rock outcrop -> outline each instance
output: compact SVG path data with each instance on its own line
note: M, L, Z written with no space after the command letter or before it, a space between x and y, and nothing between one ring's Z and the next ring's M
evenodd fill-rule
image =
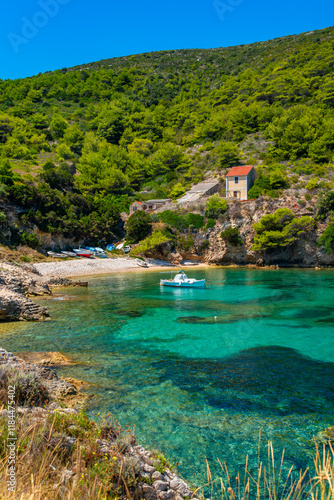
M51 278L43 277L34 266L29 266L22 264L15 265L4 262L0 262L0 322L9 321L42 321L48 318L49 314L46 308L34 303L29 297L36 297L50 295L52 294L52 287L59 287L79 285L82 286L81 282L75 283L66 278L54 277Z
M255 232L252 225L259 221L264 215L273 213L280 208L288 208L293 211L295 217L314 216L314 206L304 203L300 205L288 199L270 199L264 200L259 199L246 202L238 202L231 204L225 218L222 222L218 222L214 228L208 230L205 236L209 242L208 249L205 258L206 263L227 264L267 266L276 265L284 267L306 267L329 266L334 265L334 253L327 255L323 248L317 246L317 240L327 226L319 222L315 230L303 237L295 244L285 247L280 247L264 252L254 252L252 248ZM232 226L239 227L239 233L245 244L239 246L234 246L221 239L221 232Z
M18 370L22 374L31 375L38 379L43 387L45 388L52 399L62 399L68 396L77 395L77 390L75 386L67 381L58 377L55 371L45 366L39 366L35 364L27 362L12 353L0 348L0 366L2 371L6 371L14 369Z
M324 231L326 227L326 223L317 220L316 229L306 235L300 237L297 243L284 247L276 247L270 251L256 252L252 249L255 235L253 224L259 221L264 215L273 214L278 208L287 208L291 210L296 218L307 216L315 217L315 203L311 201L305 201L304 192L298 198L295 192L281 199L274 199L263 197L256 200L230 202L227 212L216 223L212 228L197 230L188 229L181 234L181 239L177 234L175 240L184 240L190 248L182 251L182 241L178 241L176 249L172 241L157 246L144 254L148 257L167 260L172 264L179 264L185 260L189 260L211 264L230 265L249 265L258 267L267 266L296 267L311 267L334 266L334 252L328 255L325 250L317 245L319 237ZM221 232L231 227L238 227L240 236L243 241L242 245L234 246L221 238ZM193 212L204 215L205 211L204 205L200 206L195 205L188 208ZM191 246L187 243L192 240Z
M0 321L41 321L46 319L50 316L46 308L38 305L28 298L19 292L13 291L9 288L0 286Z

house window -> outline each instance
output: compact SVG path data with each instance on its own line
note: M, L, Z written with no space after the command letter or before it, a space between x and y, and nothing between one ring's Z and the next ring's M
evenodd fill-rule
M233 194L234 198L238 198L238 191L234 191Z
M137 208L135 205L132 209L134 213L137 209Z
M239 183L239 177L235 177L234 179L234 183L237 184Z
M152 209L154 207L151 205L149 205L149 209Z

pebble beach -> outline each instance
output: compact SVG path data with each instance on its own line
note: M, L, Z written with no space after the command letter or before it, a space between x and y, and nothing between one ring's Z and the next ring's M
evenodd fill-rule
M131 258L114 258L110 259L78 259L62 261L36 263L34 266L42 276L47 276L70 277L103 274L118 272L123 272L137 270L144 270L146 269L141 267ZM148 262L148 268L152 269L171 266L166 261L159 261L151 258Z

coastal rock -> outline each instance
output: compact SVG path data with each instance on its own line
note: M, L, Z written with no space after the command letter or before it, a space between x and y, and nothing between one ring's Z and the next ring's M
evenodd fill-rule
M151 486L147 484L143 484L142 489L143 493L143 497L148 500L158 500L158 495L156 490Z
M49 317L49 314L46 308L36 304L19 292L14 291L7 287L0 286L0 321L42 321Z
M174 500L176 496L174 491L173 493L172 489L167 491L160 491L158 494L158 496L159 500Z
M152 475L152 480L155 481L160 481L158 480L163 481L165 479L163 475L158 471L155 471Z
M191 497L192 493L188 485L181 479L176 477L170 483L170 488L174 490L178 493L183 497Z
M158 481L154 481L153 484L154 489L158 491L163 491L167 490L167 486L166 482L165 482L161 480L156 480Z
M5 285L15 292L21 293L27 296L31 295L36 296L50 295L51 291L48 285L39 275L34 273L31 268L24 266L16 266L2 262L1 261L0 272L0 285Z

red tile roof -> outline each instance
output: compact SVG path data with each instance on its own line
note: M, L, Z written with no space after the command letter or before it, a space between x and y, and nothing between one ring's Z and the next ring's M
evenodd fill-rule
M238 176L245 176L249 174L249 173L253 168L253 166L241 166L237 167L234 167L228 172L227 177Z

